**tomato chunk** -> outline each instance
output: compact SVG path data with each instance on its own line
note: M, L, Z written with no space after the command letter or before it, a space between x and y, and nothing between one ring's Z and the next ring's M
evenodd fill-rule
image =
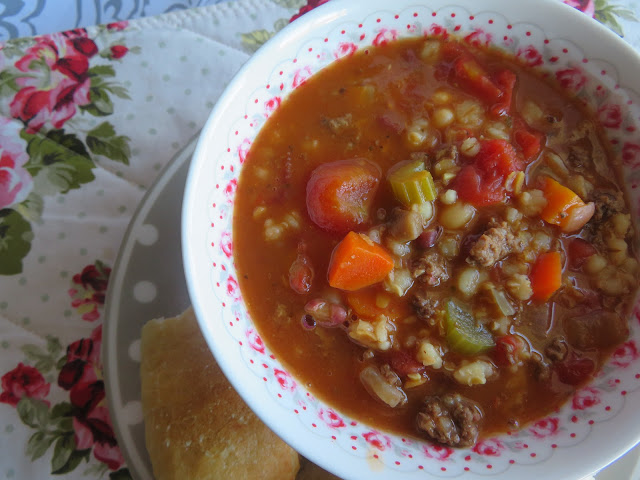
M514 140L517 145L520 149L526 161L528 162L535 159L541 151L544 138L544 135L531 129L521 120L515 121Z
M516 74L509 70L501 70L496 76L495 81L502 91L502 98L490 108L490 112L495 116L500 116L509 115L511 107L512 98L516 80Z
M479 152L475 158L476 165L485 172L485 177L497 176L504 179L508 174L517 170L518 162L516 152L513 146L505 140L498 139L484 141Z
M503 96L503 91L496 85L482 66L474 59L470 55L464 54L455 61L453 68L453 80L462 88L466 88L472 92L482 100L491 105L500 102Z
M456 176L451 187L456 190L460 199L476 206L483 206L499 203L505 199L507 193L504 184L506 177L512 172L518 170L518 163L515 150L511 144L506 141L497 139L484 141L478 153L474 158L474 163L465 166Z
M317 167L312 173L306 189L306 201L307 211L312 221L322 229L338 233L345 233L367 223L370 216L370 207L380 182L381 172L377 165L363 158L343 160L323 164Z

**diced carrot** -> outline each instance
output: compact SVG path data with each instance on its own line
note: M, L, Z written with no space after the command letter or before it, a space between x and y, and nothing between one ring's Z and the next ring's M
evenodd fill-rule
M381 292L379 288L373 287L371 288L365 288L347 293L346 300L349 305L353 310L354 313L360 317L367 319L373 319L382 314L393 320L410 316L411 311L406 302L400 301L401 299L385 292ZM384 307L379 306L378 300L381 295L388 296L389 303Z
M547 204L540 215L546 222L557 225L561 224L563 219L567 217L569 209L578 205L584 204L578 195L568 188L562 185L554 179L548 177L543 180L543 190L545 199L547 200Z
M533 292L532 299L539 301L547 301L556 290L561 287L562 279L562 260L559 252L549 252L539 255L534 264L531 272L529 276Z
M513 91L516 81L516 74L509 70L501 70L495 77L495 82L502 91L502 98L490 108L492 115L497 116L509 115L511 106Z
M595 206L593 203L585 204L577 194L568 188L562 185L554 179L548 177L543 180L542 187L547 204L541 213L541 217L547 222L559 226L562 231L567 232L573 232L578 230L591 219L595 210Z
M351 291L360 289L382 281L387 276L394 266L392 257L383 247L375 243L366 236L350 231L345 237L334 249L330 260L328 272L328 280L331 287Z

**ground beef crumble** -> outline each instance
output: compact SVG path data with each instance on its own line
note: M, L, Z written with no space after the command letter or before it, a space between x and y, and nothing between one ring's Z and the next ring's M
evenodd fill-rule
M422 409L416 417L416 424L418 429L437 442L454 447L464 447L473 445L477 439L479 431L479 425L482 419L482 412L476 403L457 394L452 395L430 396L426 398Z
M417 315L421 320L425 321L431 325L435 324L435 316L437 312L439 302L438 302L437 298L431 297L426 289L417 289L411 301L413 307Z
M512 253L522 251L524 246L522 241L516 237L506 222L503 221L495 226L491 227L482 234L471 248L467 261L472 264L477 264L488 268Z
M436 286L448 280L449 276L446 260L443 256L435 252L425 252L416 258L414 258L411 264L411 271L412 277L430 286Z

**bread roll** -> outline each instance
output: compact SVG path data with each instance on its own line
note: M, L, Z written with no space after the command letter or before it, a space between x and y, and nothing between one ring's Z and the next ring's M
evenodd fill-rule
M231 386L215 361L200 331L193 310L189 309L178 317L152 320L143 327L141 353L142 405L145 423L146 443L156 480L203 480L246 479L279 480L294 479L299 469L299 455L263 424L247 406Z

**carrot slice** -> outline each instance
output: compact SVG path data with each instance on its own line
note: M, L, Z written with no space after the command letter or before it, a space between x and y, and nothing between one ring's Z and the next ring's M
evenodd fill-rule
M561 287L562 279L562 260L559 252L542 253L537 259L533 266L532 270L529 276L533 292L532 299L539 301L547 301L556 290Z
M349 292L346 296L346 300L349 305L358 316L367 319L374 319L382 314L393 320L409 316L412 313L410 307L401 299L391 294L382 291L376 287L371 287ZM377 301L380 295L386 296L389 303L383 307L378 305Z
M330 286L343 290L352 291L366 287L382 281L393 268L393 260L391 256L384 248L370 240L367 236L350 231L345 237L334 249L330 260L328 272L328 279Z
M544 196L548 203L541 213L541 217L547 222L551 224L558 225L564 232L572 232L578 230L589 221L595 210L593 203L585 204L576 193L551 178L545 178L543 185Z

